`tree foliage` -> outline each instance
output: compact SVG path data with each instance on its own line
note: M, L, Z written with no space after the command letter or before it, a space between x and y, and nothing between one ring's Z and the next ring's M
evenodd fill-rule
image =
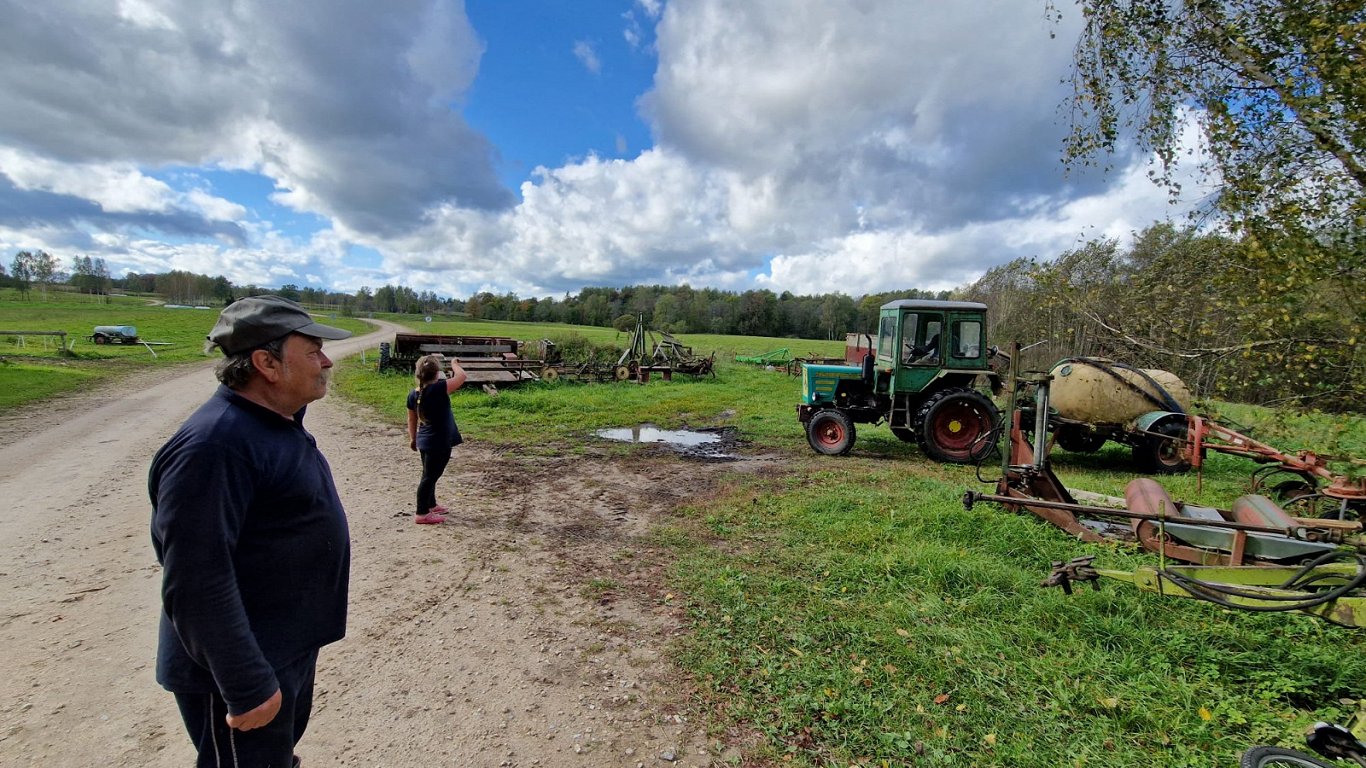
M21 251L16 254L11 264L12 282L22 296L27 297L34 283L38 284L45 298L48 289L52 284L63 281L65 277L61 272L59 259L44 251Z
M71 286L81 292L99 296L106 296L112 286L112 282L105 260L101 258L92 258L88 256L78 256L73 259L73 266L70 281Z
M1366 399L1366 352L1358 339L1361 323L1352 281L1343 278L1315 280L1313 289L1298 293L1290 304L1258 301L1254 277L1247 272L1248 251L1263 247L1260 243L1159 223L1138 234L1128 250L1112 240L1090 242L1049 262L1019 259L992 270L962 293L964 298L989 304L989 336L995 344L1045 342L1028 353L1023 363L1029 368L1046 369L1057 359L1080 355L1103 356L1141 367L1170 370L1202 394L1241 402L1286 403L1332 410L1359 410Z
M1202 132L1201 171L1213 191L1211 209L1236 239L1236 247L1219 255L1215 272L1224 280L1206 298L1206 316L1237 324L1239 351L1261 375L1280 382L1281 396L1315 396L1339 402L1346 392L1360 394L1360 331L1366 319L1366 47L1366 6L1358 0L1078 0L1084 23L1074 54L1071 134L1063 151L1069 164L1089 163L1108 157L1131 139L1160 159L1153 176L1177 192L1176 170L1190 142L1181 133L1192 119ZM1228 329L1200 325L1194 330L1218 338ZM1165 268L1180 273L1186 263L1168 263Z
M31 284L34 278L34 255L28 251L20 251L15 256L11 264L11 280L21 296L27 298L31 288Z
M1203 130L1210 179L1220 185L1216 204L1236 221L1249 226L1278 228L1282 215L1306 222L1315 230L1360 227L1366 186L1366 8L1357 0L1077 0L1085 21L1074 54L1072 110L1073 129L1064 151L1069 162L1087 162L1114 152L1132 134L1142 148L1154 151L1162 162L1157 177L1172 185L1186 119L1193 117Z
M30 265L32 281L39 285L41 292L45 298L51 285L62 280L60 260L45 251L40 250L36 253L30 255Z

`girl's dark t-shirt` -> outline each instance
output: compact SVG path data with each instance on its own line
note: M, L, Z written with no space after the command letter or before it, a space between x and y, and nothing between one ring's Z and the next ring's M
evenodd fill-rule
M417 411L419 422L416 441L418 449L423 451L450 447L460 443L458 430L453 415L445 379L439 379L419 390L415 389L409 392L407 402L407 409Z

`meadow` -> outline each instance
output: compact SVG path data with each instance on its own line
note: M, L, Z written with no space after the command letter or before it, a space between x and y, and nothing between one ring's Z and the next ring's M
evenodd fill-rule
M638 384L541 383L505 389L497 397L462 389L452 399L466 438L528 452L577 455L601 428L649 423L663 428L734 427L748 451L782 455L783 472L738 476L712 494L698 498L655 534L672 561L671 586L686 603L692 630L673 651L697 684L697 705L714 714L719 728L753 734L757 754L783 765L1235 766L1239 751L1253 743L1299 744L1304 727L1317 719L1343 721L1366 688L1366 665L1357 633L1300 614L1254 614L1150 595L1116 582L1069 596L1039 587L1052 562L1095 552L1102 567L1127 569L1157 561L1120 545L1084 545L1030 516L1011 515L988 503L965 512L960 500L966 489L989 490L1000 469L934 464L882 427L862 427L851 457L816 457L807 447L795 412L801 379L733 360L788 345L798 355L840 356L843 342L689 335L680 339L699 353L717 352L718 375ZM1282 450L1305 448L1357 456L1366 454L1366 421L1207 402L1206 407ZM1202 473L1162 479L1173 497L1220 507L1247 490L1251 461L1212 453ZM1094 455L1055 452L1055 469L1068 486L1117 495L1133 476L1127 447L1111 445ZM342 393L368 403L394 424L401 423L409 375L380 373L352 358L339 378ZM437 321L422 332L545 338L573 347L576 338L625 347L630 336L607 329Z
M495 397L467 388L452 397L462 431L470 442L549 455L579 455L598 429L650 423L663 428L731 427L745 452L779 457L780 471L734 475L657 526L649 546L665 554L671 604L683 606L690 630L669 650L693 683L691 705L715 724L717 741L741 739L754 763L801 766L1229 766L1253 742L1300 746L1302 731L1315 720L1343 721L1366 690L1366 660L1359 633L1299 614L1258 614L1148 594L1114 581L1070 595L1039 587L1052 561L1097 553L1099 566L1124 569L1158 562L1123 545L1084 545L1028 515L1014 515L988 503L965 512L960 500L966 489L989 490L1000 469L932 463L883 427L863 427L851 456L831 459L810 452L795 416L801 379L733 360L788 345L796 355L840 356L843 342L689 335L680 339L701 354L717 353L717 376L633 384L538 383L505 389ZM1273 446L1366 456L1366 420L1207 403ZM58 307L39 320L0 300L0 326L135 324L146 338L179 334L176 346L201 341L213 317L131 303L93 309ZM550 338L565 348L586 343L625 346L629 335L602 328L386 317L424 332ZM336 393L372 407L379 418L401 425L410 375L376 372L374 354L338 363ZM1202 474L1162 479L1173 497L1223 507L1246 488L1252 462L1215 453ZM1127 449L1111 445L1093 456L1054 452L1054 467L1068 486L1117 495L1133 476ZM77 362L35 355L8 366L166 365L201 358L169 347L153 360L142 347L89 350L78 344Z
M0 410L88 386L94 379L107 380L146 369L173 368L205 362L204 339L217 318L218 309L168 308L155 296L119 296L101 297L52 289L45 297L36 289L24 296L12 289L0 289ZM133 325L144 344L96 344L88 338L96 325ZM359 333L373 327L353 318L329 317L326 322ZM66 331L66 346L55 336L13 336L12 331Z

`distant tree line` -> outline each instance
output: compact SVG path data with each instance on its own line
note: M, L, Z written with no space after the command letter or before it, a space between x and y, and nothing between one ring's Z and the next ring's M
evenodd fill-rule
M950 293L910 289L868 295L856 300L841 292L803 297L785 291L751 290L738 293L708 288L695 289L685 284L680 286L586 287L573 296L522 299L514 294L477 293L465 303L465 312L473 319L527 321L632 328L640 317L649 328L676 333L699 333L816 339L842 339L847 332L870 329L875 325L879 306L893 298L948 298Z
M905 298L974 300L989 305L989 341L1000 346L1042 342L1024 357L1025 364L1042 370L1063 357L1094 355L1178 374L1202 395L1244 402L1310 406L1332 411L1361 411L1366 400L1366 358L1361 339L1366 320L1366 260L1359 242L1338 232L1324 238L1231 236L1157 223L1137 235L1126 249L1113 240L1091 241L1052 260L1019 259L992 269L974 283L954 291L897 290L854 298L840 293L805 296L761 290L735 292L680 286L586 287L574 296L535 298L481 292L464 301L396 285L345 293L288 284L277 288L233 285L227 278L178 271L111 278L102 259L78 257L70 274L49 253L20 252L0 279L27 297L34 285L44 292L54 285L97 295L115 291L154 293L172 303L221 306L243 296L272 292L316 308L352 315L373 312L467 316L476 320L560 323L629 329L640 319L654 331L840 340L849 332L873 332L879 308L889 300Z

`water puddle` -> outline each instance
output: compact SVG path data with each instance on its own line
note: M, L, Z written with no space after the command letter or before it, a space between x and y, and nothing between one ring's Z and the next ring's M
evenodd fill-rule
M609 440L624 442L657 444L688 455L701 456L708 458L734 458L727 450L731 442L724 431L692 430L666 430L645 424L627 428L611 428L597 430L594 434L598 437Z

